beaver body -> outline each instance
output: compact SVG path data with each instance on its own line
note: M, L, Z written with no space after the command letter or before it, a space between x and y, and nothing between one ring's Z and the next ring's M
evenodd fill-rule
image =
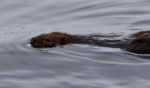
M130 52L141 54L150 54L150 31L142 31L131 35L130 36L129 38L118 39L115 37L119 37L119 35L115 35L107 36L99 34L87 35L73 35L65 33L59 32L55 32L44 34L39 35L35 37L31 38L30 44L35 48L49 48L56 47L58 45L75 44L90 44L100 46L110 47L115 48L119 48L124 49Z
M127 46L128 47L125 47L126 50L130 52L141 54L150 54L150 31L142 31L131 35L131 38Z

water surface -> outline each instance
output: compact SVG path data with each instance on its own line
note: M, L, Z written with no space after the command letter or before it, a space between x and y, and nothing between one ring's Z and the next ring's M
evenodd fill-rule
M31 48L28 44L30 38L39 34L44 33L55 31L59 31L64 32L75 34L82 34L101 33L105 34L110 33L115 33L123 35L121 36L126 36L129 34L144 30L149 30L150 26L150 0L1 0L0 7L0 46L0 87L3 88L149 88L150 86L150 62L149 57L140 57L133 55L128 54L120 49L115 48L101 47L86 45L69 45L62 47L58 47L50 49L44 49L40 50Z

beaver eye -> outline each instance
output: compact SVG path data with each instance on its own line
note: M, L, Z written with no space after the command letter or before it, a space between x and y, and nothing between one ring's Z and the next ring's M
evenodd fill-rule
M30 41L33 43L37 42L33 39L33 40Z
M45 39L45 41L49 42L49 39Z

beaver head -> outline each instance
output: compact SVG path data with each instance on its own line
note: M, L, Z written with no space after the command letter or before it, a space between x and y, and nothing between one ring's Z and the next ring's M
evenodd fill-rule
M38 36L31 38L30 44L35 48L50 48L54 47L58 45L63 45L73 43L81 42L82 41L81 37L79 37L74 35L70 35L65 33L57 32L51 32L53 33L43 34L42 34Z
M31 43L32 47L37 48L42 48L55 47L56 45L54 41L55 40L54 36L51 36L51 40L47 35L48 34L43 34L32 38L30 42L30 45ZM52 40L53 37L54 40Z

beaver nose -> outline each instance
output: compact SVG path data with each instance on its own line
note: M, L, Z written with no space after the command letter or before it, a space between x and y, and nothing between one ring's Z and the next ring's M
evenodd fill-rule
M31 46L35 48L39 48L40 47L38 42L36 38L32 38L30 42Z

